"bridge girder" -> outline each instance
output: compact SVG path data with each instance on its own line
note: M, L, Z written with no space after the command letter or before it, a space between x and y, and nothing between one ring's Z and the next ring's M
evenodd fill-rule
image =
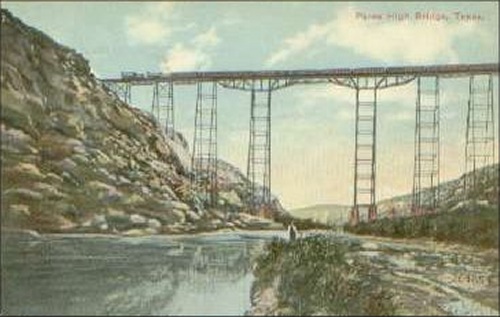
M200 150L198 154L193 153L193 162L202 162L206 156L209 162L206 166L200 166L197 170L203 170L216 185L217 166L213 163L217 161L216 143L216 85L224 88L252 92L252 109L256 108L253 100L256 95L268 96L269 100L265 105L269 112L262 115L269 124L265 128L253 130L270 136L270 96L272 91L286 88L295 85L324 84L332 84L356 90L356 156L354 205L351 214L351 221L357 223L360 219L360 208L368 209L368 220L374 220L377 216L375 191L376 143L376 126L377 90L405 85L417 79L426 77L452 78L485 75L491 76L498 75L499 64L470 64L465 65L445 65L375 68L339 69L292 71L234 72L200 72L143 74L133 73L119 78L102 80L103 84L117 94L124 102L131 103L131 87L135 85L157 85L162 82L178 85L195 84L200 87L202 83L211 84L214 91L205 103L198 92L197 111L201 113L204 109L213 112L206 124L200 124L199 131L206 125L210 126L209 133L211 140L206 144L207 150ZM261 159L270 161L270 140L256 145L249 144L249 154L261 147L269 149L261 158L253 159L253 165ZM263 187L270 189L270 163L264 164ZM213 204L217 199L217 185L213 188L207 188L207 193L216 194L209 198L209 204ZM360 100L359 96L361 92L370 94L368 100ZM488 105L492 108L492 92L490 87L487 95L491 97ZM361 108L367 108L369 113L360 113ZM195 138L194 144L200 143L201 137ZM248 168L247 174L256 174ZM253 184L260 177L254 176ZM420 190L414 188L414 195ZM495 122L490 122L492 130ZM249 165L253 156L249 155ZM489 115L493 118L493 109ZM472 131L475 127L467 128ZM366 122L367 126L361 128ZM208 108L202 105L207 104ZM251 116L256 117L252 112ZM193 183L198 183L195 179Z
M236 79L232 80L224 80L216 82L221 86L228 89L233 89L245 91L262 92L272 91L288 87L297 83L295 81L288 79Z
M329 82L337 85L353 89L365 90L374 89L383 89L407 84L413 81L418 76L412 75L403 75L401 76L386 76L364 77L335 77L328 79Z
M177 84L194 84L198 82L215 82L241 80L275 80L290 81L296 83L320 79L327 80L331 78L361 78L415 76L424 77L455 77L485 74L498 74L500 66L498 63L485 63L481 64L430 65L424 66L371 67L353 68L320 69L304 70L287 70L251 71L216 71L198 72L148 73L126 72L122 73L120 78L113 78L103 79L104 82L127 82L134 85L149 84L155 81L171 81Z

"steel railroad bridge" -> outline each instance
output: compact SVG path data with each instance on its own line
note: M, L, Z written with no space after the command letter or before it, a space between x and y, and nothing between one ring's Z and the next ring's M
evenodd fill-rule
M471 176L464 181L464 195L476 187L476 170L480 167L495 162L495 125L493 89L493 77L499 74L499 63L470 64L322 69L318 70L194 72L152 73L123 72L119 78L100 79L125 102L131 103L132 86L152 86L152 112L167 136L172 136L175 130L174 109L174 85L197 85L197 94L195 108L195 130L192 157L192 184L205 194L207 205L214 206L217 201L217 86L250 92L250 136L248 148L247 176L252 183L252 202L255 210L271 204L271 97L273 91L294 85L309 84L334 84L355 90L355 111L354 188L353 207L350 214L351 224L365 219L372 220L377 218L376 199L376 167L377 97L378 90L407 84L413 81L417 82L417 93L415 122L412 214L419 215L435 211L439 204L439 193L437 187L440 180L440 114L440 78L469 77L465 145L465 160L464 173L471 172Z

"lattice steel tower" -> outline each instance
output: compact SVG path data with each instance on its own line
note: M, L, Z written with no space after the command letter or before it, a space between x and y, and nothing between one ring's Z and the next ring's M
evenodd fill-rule
M197 96L195 118L195 131L193 144L192 165L192 185L197 188L204 196L205 206L215 206L218 198L217 173L217 84L214 82L210 83L211 87L203 87L203 82L197 82Z
M166 136L173 138L175 133L174 116L174 94L173 83L172 81L164 82L158 82L158 81L154 83L153 90L153 94L152 111L153 115L159 123L161 129Z
M254 211L261 206L269 204L271 200L270 188L271 184L271 91L270 82L266 87L253 83L251 92L250 129L247 168L247 178L252 182L252 191L251 200Z
M416 116L414 146L414 167L413 180L412 203L412 214L420 214L434 211L438 207L439 199L440 163L440 122L439 118L440 114L439 109L440 105L439 92L439 77L428 77L424 78L418 77L417 82Z
M109 82L111 83L105 83L106 86L112 91L124 102L128 104L132 103L131 102L131 89L132 85L130 83L126 82L119 83L115 83Z
M467 113L466 138L465 147L465 173L470 172L470 175L464 179L464 193L468 193L477 186L477 175L476 170L481 167L495 162L495 140L493 96L493 75L487 75L485 76L471 76L469 80L469 97Z
M375 190L376 156L376 123L377 101L377 89L360 89L358 85L356 88L356 111L355 134L355 160L354 183L354 202L350 217L350 222L355 224L360 221L360 212L366 210L362 214L368 214L368 220L374 220L377 216Z

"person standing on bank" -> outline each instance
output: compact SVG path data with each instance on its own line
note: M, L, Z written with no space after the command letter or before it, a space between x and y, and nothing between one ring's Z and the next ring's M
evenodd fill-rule
M288 229L289 241L293 241L296 240L297 234L297 230L293 222L293 221L289 224Z

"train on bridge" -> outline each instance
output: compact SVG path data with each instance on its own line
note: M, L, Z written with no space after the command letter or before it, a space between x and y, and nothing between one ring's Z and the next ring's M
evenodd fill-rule
M179 82L193 80L213 81L222 80L267 79L323 79L333 77L340 78L353 77L405 76L461 76L497 73L499 72L499 63L484 63L482 64L461 64L439 65L413 66L375 67L347 68L318 69L306 70L276 70L254 71L214 71L192 72L144 72L146 73L130 71L122 72L120 78L111 78L101 79L105 82L133 82L138 84L142 81L149 81L161 80Z

